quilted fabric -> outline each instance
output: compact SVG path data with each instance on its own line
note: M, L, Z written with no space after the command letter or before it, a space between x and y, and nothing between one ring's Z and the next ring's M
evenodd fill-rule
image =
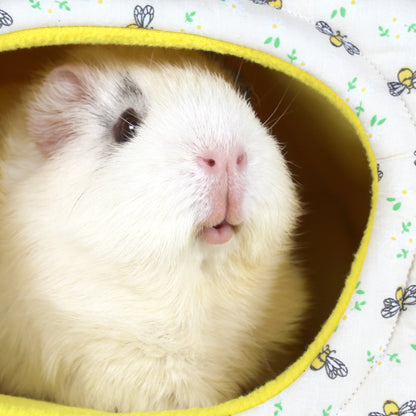
M0 3L0 45L2 50L49 44L72 43L74 34L65 35L67 27L77 27L85 42L100 43L124 43L119 33L100 31L101 40L94 35L93 27L114 27L131 30L163 31L204 36L197 45L214 50L221 44L209 42L214 39L249 48L277 57L315 77L329 87L352 109L365 131L369 145L377 161L379 188L377 206L366 255L359 259L357 267L362 266L358 280L348 282L342 298L343 306L335 321L331 319L315 341L315 355L307 355L301 363L289 370L277 384L273 382L239 402L241 398L218 409L207 409L206 414L227 414L284 416L301 414L331 416L356 415L416 415L416 385L413 380L416 367L416 273L414 264L416 239L416 3L412 0L400 0L400 8L396 2L384 0L275 0L184 0L172 2L160 0L23 0L19 1L5 0ZM0 397L0 415L86 415L100 413L49 405L36 405L32 401ZM47 29L61 27L52 37L47 34ZM192 37L184 39L187 47L193 47Z

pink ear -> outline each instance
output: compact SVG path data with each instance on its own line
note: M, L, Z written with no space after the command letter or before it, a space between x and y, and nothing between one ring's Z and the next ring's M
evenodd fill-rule
M28 115L28 133L35 139L38 146L42 153L46 156L51 156L69 138L76 132L77 127L80 123L79 117L82 116L82 103L86 103L90 99L88 93L92 75L92 70L84 65L64 65L53 70L46 76L40 89L35 95L34 99L29 108Z

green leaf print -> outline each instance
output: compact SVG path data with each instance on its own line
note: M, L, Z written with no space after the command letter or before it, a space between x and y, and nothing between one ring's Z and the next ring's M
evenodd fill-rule
M276 409L274 413L274 416L277 416L282 413L280 412L283 410L282 403L283 402L279 402L279 403L274 404L274 406Z
M345 18L346 14L346 9L344 7L340 7L339 12L341 16L341 17ZM336 9L332 11L331 15L331 19L335 18L337 16L338 12L338 10Z
M40 1L36 1L35 3L35 0L29 0L30 3L32 3L31 7L35 9L41 10Z
M383 118L378 121L377 121L378 119L377 115L374 115L371 120L370 124L372 125L370 126L374 126L377 123L377 125L381 125L385 123L386 119L387 118Z
M193 22L193 17L195 16L196 12L194 11L189 13L187 12L186 11L185 18L185 22Z
M389 197L385 199L389 202L395 202L392 207L394 211L398 211L401 207L402 203L395 198L393 197ZM407 190L402 190L402 194L405 195L407 194Z
M389 35L389 29L387 28L385 29L381 26L378 27L378 28L380 32L380 36L383 37L388 37Z
M278 37L274 38L273 37L268 37L264 42L264 44L271 44L273 42L273 46L276 48L278 48L280 45L280 38ZM273 40L274 39L274 43Z
M398 211L401 207L401 202L399 201L395 203L392 208L394 211ZM390 202L395 202L396 200L396 198L390 197L385 199Z
M389 361L392 362L401 363L401 361L398 357L398 353L395 353L391 354L387 354L388 358L389 356Z
M362 105L362 101L361 100L359 106L355 107L356 112L357 111L356 113L358 117L362 114L361 113L365 111Z
M356 77L354 77L353 80L348 82L348 92L349 92L354 89L357 88L355 84L358 78Z
M293 49L291 53L292 54L289 54L287 55L290 60L290 61L293 65L293 62L297 59L298 59L296 55L296 49Z
M354 307L350 310L355 310L362 311L362 308L360 308L366 304L366 301L364 301L360 302L356 301Z
M409 25L405 25L403 26L407 27L407 31L410 33L411 32L416 33L416 23L413 23Z
M374 356L370 351L367 351L367 361L373 363L375 358L375 354Z
M355 310L362 311L362 305L363 307L366 303L366 301L360 301L362 302L356 301L354 307L350 310ZM361 281L359 281L356 286L355 291L356 294L360 295L364 295L365 293L365 291L359 288L361 284Z
M323 409L322 412L322 416L330 416L330 413L329 413L332 408L332 405L331 405L326 408L328 409Z
M408 223L402 222L402 233L409 232L410 232L410 228L412 224L411 222L406 222Z
M279 47L280 43L280 38L278 37L277 36L274 42L274 47L277 48Z
M59 9L64 9L68 11L70 11L71 10L68 4L68 1L67 0L63 1L55 0L55 4L56 2L59 6Z
M401 249L401 253L398 253L396 256L397 258L401 258L406 259L409 252L409 250Z
M411 348L416 351L416 344L410 344Z
M360 295L365 294L365 291L361 289L359 289L360 285L361 285L361 281L358 281L358 282L355 288L356 289L356 293Z

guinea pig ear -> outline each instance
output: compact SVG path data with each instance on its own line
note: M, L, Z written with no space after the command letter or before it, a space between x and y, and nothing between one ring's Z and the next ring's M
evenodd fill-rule
M93 79L92 69L84 65L64 65L54 69L47 75L42 84L39 91L36 92L28 111L27 124L29 134L35 141L41 152L47 157L53 155L76 131L83 113L81 103L91 101L91 97L89 94L91 79Z

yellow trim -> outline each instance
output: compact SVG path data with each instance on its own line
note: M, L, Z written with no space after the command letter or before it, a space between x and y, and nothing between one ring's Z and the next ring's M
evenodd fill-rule
M366 229L341 295L333 311L319 333L303 355L279 377L247 395L210 408L145 413L151 416L189 416L223 416L241 412L259 405L278 394L296 380L307 368L326 343L341 319L354 292L364 260L372 229L375 213L378 189L376 161L364 130L353 111L347 106L341 98L322 82L297 67L271 55L245 47L196 35L131 28L97 27L50 27L31 29L0 35L0 51L12 50L31 47L72 44L107 44L176 47L212 51L223 54L229 54L255 62L263 66L285 73L322 94L354 128L365 149L372 175L372 187L371 210ZM55 415L68 416L102 416L110 414L104 412L73 408L31 400L0 395L0 414L6 416L26 415L35 416ZM136 411L135 415L144 414Z

